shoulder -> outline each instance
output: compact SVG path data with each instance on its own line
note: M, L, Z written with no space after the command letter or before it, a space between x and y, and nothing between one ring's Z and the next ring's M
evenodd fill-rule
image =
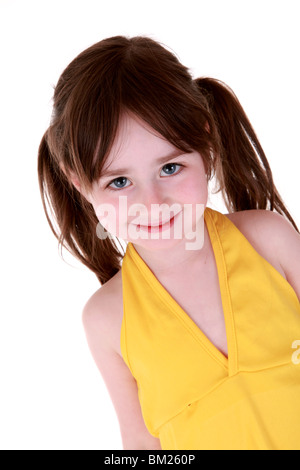
M87 301L82 310L82 320L87 336L91 337L91 336L95 335L96 339L100 341L105 345L112 348L121 355L119 341L123 315L122 281L121 269L117 274L97 290Z
M230 220L240 229L241 228L251 235L254 232L259 237L263 232L264 236L268 230L273 229L281 224L285 220L284 217L277 213L267 210L247 210L226 214L224 215Z
M254 239L261 243L262 243L273 248L279 248L281 243L286 243L290 237L299 236L298 232L294 228L290 222L281 214L268 210L247 210L229 214L225 214L237 227L238 229L242 231L252 239Z
M248 240L257 251L279 271L298 293L300 293L300 235L289 221L282 215L276 212L265 210L251 210L247 211L242 211L229 214L225 214L228 219L232 221Z
M238 229L245 237L257 252L285 277L286 277L277 254L277 250L275 249L278 236L278 230L284 219L280 214L266 210L247 210L228 214L224 214Z
M246 210L227 214L224 214L243 234L252 244L253 240L256 243L264 241L265 237L267 231L270 226L270 220L273 224L277 214L271 212L266 210Z

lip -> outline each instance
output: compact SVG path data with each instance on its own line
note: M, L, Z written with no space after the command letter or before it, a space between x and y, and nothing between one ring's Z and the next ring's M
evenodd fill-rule
M180 213L178 213L166 222L159 224L149 226L147 225L137 225L137 226L141 231L145 231L149 233L158 233L163 231L168 228L172 228L174 224L174 220L177 216Z
M141 226L145 228L152 228L162 226L170 222L171 219L172 221L173 216L172 218L167 221L163 222L156 223L151 225L138 224L138 226Z

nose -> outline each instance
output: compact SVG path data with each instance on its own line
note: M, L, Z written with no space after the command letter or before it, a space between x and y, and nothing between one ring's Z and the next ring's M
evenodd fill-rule
M132 211L132 215L134 215L133 213L138 214L141 221L141 225L145 225L150 224L151 220L156 222L162 220L162 215L159 211L159 206L165 203L165 198L161 189L156 183L151 183L141 189L136 193L135 198L131 205Z
M136 195L136 200L135 202L144 206L149 210L151 209L151 205L154 204L162 204L164 201L164 197L162 191L162 189L158 185L154 183L150 183L140 189Z

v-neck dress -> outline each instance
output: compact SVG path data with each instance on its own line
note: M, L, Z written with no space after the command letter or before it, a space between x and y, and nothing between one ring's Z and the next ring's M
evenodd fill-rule
M207 207L203 215L213 250L216 263L225 321L228 349L228 358L213 344L163 286L137 252L132 243L128 243L122 266L123 300L123 318L121 332L121 350L123 358L137 382L139 399L144 420L149 432L160 440L162 450L300 450L300 304L295 291L285 278L257 252L241 232L224 214Z

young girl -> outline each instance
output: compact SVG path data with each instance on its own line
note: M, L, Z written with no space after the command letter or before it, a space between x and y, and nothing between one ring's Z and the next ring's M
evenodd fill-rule
M193 79L188 71L170 51L150 38L117 36L103 40L84 51L65 69L56 86L52 122L41 141L38 158L38 176L44 208L50 227L60 243L95 273L101 285L83 307L83 321L90 349L109 390L119 420L124 449L222 449L251 450L300 449L300 237L298 229L274 185L271 169L261 146L236 96L223 82L208 78ZM229 214L224 214L207 207L208 183L215 175ZM50 220L50 210L57 224L56 230Z

